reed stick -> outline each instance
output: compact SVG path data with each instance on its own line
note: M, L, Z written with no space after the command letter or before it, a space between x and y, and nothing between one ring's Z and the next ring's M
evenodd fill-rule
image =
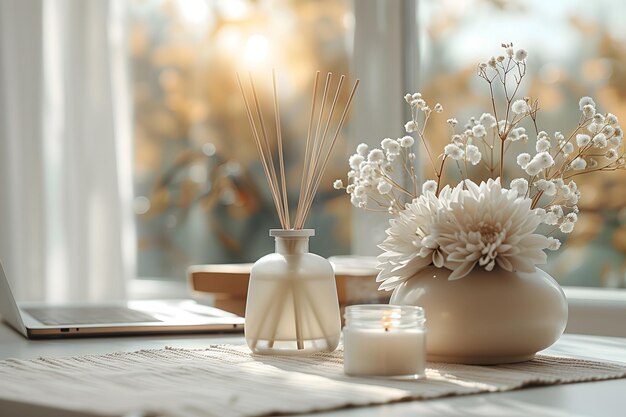
M343 125L344 121L353 99L359 84L360 80L357 79L350 93L349 97L334 135L328 152L326 153L323 164L313 188L310 199L305 205L303 217L306 218L312 205L313 199L318 189L324 172L327 166L329 159L330 155L338 137L340 131Z
M244 102L248 119L252 129L255 144L257 148L265 174L272 196L276 208L282 225L283 222L280 207L277 196L277 191L273 182L272 181L266 156L262 146L256 126L246 94L238 74L236 74L237 80Z
M287 229L291 229L288 198L285 174L282 137L280 122L280 114L277 93L275 70L273 68L272 73L273 89L274 107L277 139L279 156L280 172L284 213L285 220Z
M272 180L278 191L278 182L270 145L261 110L261 108L251 73L248 73L255 106L261 129L262 136L266 154L269 158L270 173L272 177ZM277 199L279 202L279 217L281 221L281 225L284 229L288 228L284 216L284 204L279 194Z
M305 178L307 178L308 172L308 166L307 161L309 161L311 150L311 138L312 128L315 112L317 93L320 72L319 69L316 73L314 82L312 102L308 126L306 142L305 146L304 169L301 178L300 190L299 194L295 225L300 224L300 217L302 213L302 206L305 187Z

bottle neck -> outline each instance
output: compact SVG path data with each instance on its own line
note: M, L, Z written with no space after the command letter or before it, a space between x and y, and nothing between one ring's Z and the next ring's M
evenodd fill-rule
M281 237L275 236L275 252L280 254L287 255L300 254L304 253L308 253L309 249L309 237Z

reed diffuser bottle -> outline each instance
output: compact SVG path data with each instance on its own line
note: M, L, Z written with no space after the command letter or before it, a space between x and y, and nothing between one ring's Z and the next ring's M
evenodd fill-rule
M278 175L258 96L251 75L249 84L253 100L249 101L239 76L237 78L256 145L282 228L270 230L270 234L275 240L275 253L264 256L253 265L250 276L245 315L245 338L249 347L254 353L265 354L305 355L321 351L334 351L340 339L341 325L334 271L328 260L309 252L309 238L315 234L314 230L303 228L321 179L355 93L359 82L355 81L333 135L328 134L339 99L345 76L340 76L330 108L326 111L326 102L330 102L329 89L332 83L332 73L327 74L318 113L316 108L319 77L319 70L315 77L314 87L297 209L293 223L291 222L287 192L275 74L272 73L276 139L279 163ZM313 123L316 117L318 121L314 130Z
M321 351L334 351L338 344L341 330L340 315L333 269L328 260L308 252L309 237L314 236L314 229L290 230L272 229L269 234L275 238L275 253L267 255L257 261L251 271L246 310L245 336L249 347L256 353L300 353L305 354Z

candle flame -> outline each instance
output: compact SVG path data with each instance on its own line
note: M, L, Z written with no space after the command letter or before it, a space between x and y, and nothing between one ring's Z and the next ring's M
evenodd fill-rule
M391 320L392 322L392 317L388 316L389 315L384 315L382 319L383 325L385 332L388 332L392 325Z

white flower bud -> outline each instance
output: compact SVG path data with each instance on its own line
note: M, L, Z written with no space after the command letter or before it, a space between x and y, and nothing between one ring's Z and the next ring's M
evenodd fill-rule
M583 170L587 167L587 163L584 158L578 157L577 158L573 160L570 164L571 169L576 170Z
M522 153L517 156L517 164L523 169L525 169L530 162L531 160L531 156L527 153Z
M455 160L459 160L463 159L464 153L464 152L458 145L454 144L449 144L445 146L444 150L444 154Z
M539 152L544 152L548 151L551 147L551 144L549 140L545 138L542 138L537 141L536 146L536 151Z
M492 114L488 113L484 113L480 116L479 120L480 124L488 128L492 128L496 126L497 122L495 118Z
M592 118L595 114L596 109L595 108L594 106L588 104L584 106L583 106L582 110L583 116L587 119Z
M522 178L516 178L511 181L510 186L511 189L516 191L519 197L520 196L525 196L527 192L528 188L528 182L526 179Z
M486 135L486 131L485 127L481 124L476 124L478 125L473 126L472 130L472 134L477 137L483 137Z
M418 124L414 121L410 121L405 124L405 130L407 133L411 133L416 131L418 127Z
M574 149L573 143L569 142L565 144L564 143L562 150L563 152L566 156L572 153L573 153Z
M579 109L582 111L584 107L584 106L589 105L595 108L597 106L596 105L593 99L587 96L583 97L579 100Z
M608 113L606 117L606 123L613 126L618 124L618 119L614 114L610 113Z
M400 139L400 146L404 148L408 148L412 146L414 143L414 139L410 136L405 136Z
M433 193L435 193L437 189L437 185L436 181L432 180L428 180L423 183L422 188L422 194Z
M553 237L548 237L548 242L547 249L554 251L558 250L559 249L561 245L561 241L560 240Z
M385 156L381 149L373 149L368 155L368 161L371 162L379 162L384 160Z
M599 133L593 137L592 142L593 146L596 148L601 148L606 147L608 142L607 141L606 135L603 134L603 133Z
M572 222L566 221L561 224L559 228L561 232L567 234L571 233L574 229L575 224Z
M531 161L531 164L536 163L540 169L544 169L550 167L554 165L554 161L551 155L547 152L540 152L535 155Z
M582 148L588 145L589 144L591 139L589 135L583 134L577 134L576 136L576 140L578 147Z
M605 156L608 160L612 161L617 159L618 157L618 152L614 149L610 149L606 152Z
M524 100L519 99L512 103L511 108L512 111L517 114L523 114L527 113L529 109L528 105L525 100Z
M362 143L357 146L357 154L358 154L364 157L367 156L369 148L367 144L363 143Z
M360 164L364 161L364 157L358 154L353 154L349 159L349 165L352 169L357 170L359 169Z
M522 49L518 49L515 53L515 59L516 61L521 62L525 60L528 54L526 50Z
M343 183L341 179L338 179L333 182L333 188L339 190L339 189L343 189L344 187Z
M385 181L382 181L378 184L377 189L380 194L387 194L391 191L392 187L391 184Z
M439 103L437 103L434 108L434 111L437 113L441 113L443 110L443 106Z

